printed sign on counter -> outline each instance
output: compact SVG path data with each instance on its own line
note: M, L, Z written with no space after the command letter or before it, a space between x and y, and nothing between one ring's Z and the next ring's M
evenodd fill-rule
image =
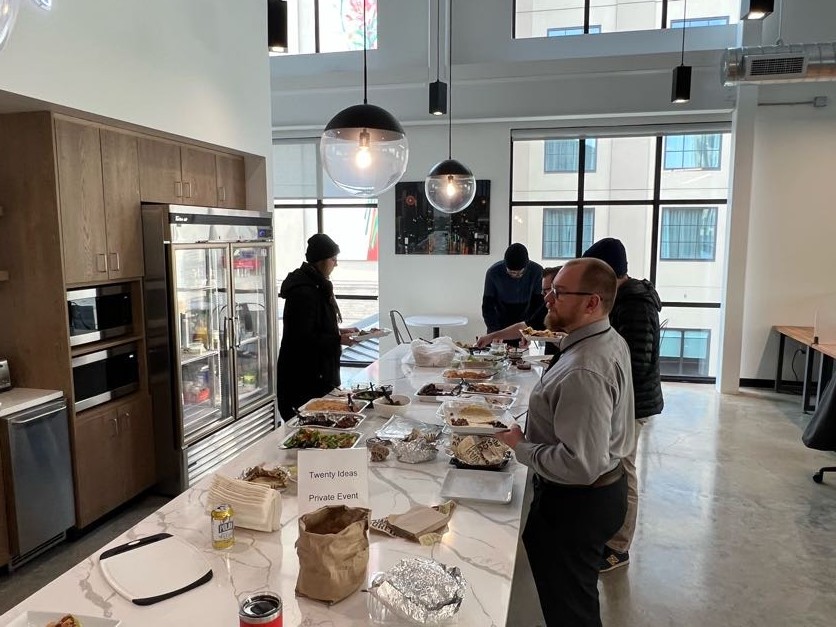
M298 456L298 502L299 516L328 505L343 505L351 507L369 507L368 466L368 453L364 446L360 449L316 450L300 450Z

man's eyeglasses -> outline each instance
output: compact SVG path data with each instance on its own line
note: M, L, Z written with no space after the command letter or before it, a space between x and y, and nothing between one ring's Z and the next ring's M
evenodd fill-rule
M546 297L550 295L556 300L563 296L572 295L578 295L587 296L596 295L592 292L578 291L567 291L559 290L552 288L543 292Z

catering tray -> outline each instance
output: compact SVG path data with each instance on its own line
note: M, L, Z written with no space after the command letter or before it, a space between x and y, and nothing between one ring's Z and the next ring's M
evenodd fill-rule
M487 395L481 395L489 405L495 408L508 409L517 403L517 397ZM468 396L466 398L472 398L474 397Z
M357 413L361 412L368 407L370 401L352 400L352 405L349 409L348 403L346 398L340 398L332 396L327 396L309 400L305 404L298 408L300 413L307 412L321 412L326 413L330 412L345 413ZM326 407L332 407L330 410Z
M326 450L334 450L337 448L355 448L363 435L359 431L344 431L333 429L319 427L315 428L311 427L296 428L283 440L279 446L280 449L295 450L315 449ZM303 430L314 431L318 432L323 435L334 435L345 436L349 435L354 436L354 440L350 446L336 447L331 448L325 447L309 447L289 446L288 444L291 439Z
M488 353L475 353L471 355L463 355L454 357L453 362L453 367L465 369L495 369L503 363L505 357L497 355L493 355Z
M519 392L519 386L511 384L478 382L466 382L462 390L462 394L468 394L485 395L507 397L516 397Z
M385 328L373 328L375 329L362 330L357 333L350 336L350 339L357 341L362 341L370 339L386 337L392 333L391 329Z
M522 357L522 361L530 363L536 366L547 366L555 355L526 355Z
M302 412L285 423L290 427L298 427L327 428L344 431L350 431L358 428L366 417L364 414L348 412ZM352 425L343 427L337 426L337 422L344 418L353 418L357 421ZM310 422L306 422L306 419L321 419L324 424L317 424Z
M73 612L33 611L30 610L19 616L14 620L7 624L7 627L43 627L51 622L57 621L68 614L72 614L83 627L117 627L121 625L121 621L117 619L85 615Z
M472 398L446 401L439 407L437 414L445 423L453 433L464 435L489 435L508 430L510 422L506 419L506 411L491 408L483 399ZM469 424L461 425L455 425L456 420L466 420Z
M441 488L440 497L489 503L510 503L512 499L513 485L513 475L507 472L496 472L481 470L465 470L452 468L448 470Z
M441 434L442 430L442 425L426 423L415 419L404 416L395 415L386 422L376 433L379 438L396 441L402 440L411 433L413 429L417 429L421 432L437 436Z
M424 385L416 391L415 396L419 401L428 402L439 402L460 396L463 385L460 383L445 382L441 383L432 382Z
M496 373L496 368L451 368L443 370L442 377L446 382L473 381L488 381L492 379Z

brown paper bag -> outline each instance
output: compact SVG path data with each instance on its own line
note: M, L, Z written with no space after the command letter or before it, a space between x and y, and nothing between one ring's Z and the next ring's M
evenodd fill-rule
M296 543L297 554L299 561L299 572L295 591L297 595L331 603L335 603L349 596L365 583L369 556L368 532L370 520L370 510L365 508L352 508L344 506L326 506L299 518L299 537Z

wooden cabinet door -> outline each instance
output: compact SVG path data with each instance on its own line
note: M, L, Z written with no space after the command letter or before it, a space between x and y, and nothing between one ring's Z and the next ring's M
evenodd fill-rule
M108 275L110 279L117 279L141 277L144 272L142 240L139 164L137 137L103 129L100 132L101 145L104 207L106 219L108 265Z
M180 149L178 144L145 138L138 138L141 201L177 204L183 202Z
M182 145L181 150L181 158L184 204L213 207L217 206L218 200L216 187L217 183L215 154L207 151Z
M109 408L101 411L92 410L76 416L74 428L75 440L74 460L76 479L76 517L78 527L85 527L126 500L126 485L124 471L123 449L119 423L115 409Z
M120 432L123 439L124 461L126 465L127 492L126 497L130 498L156 483L155 449L154 445L152 416L150 410L150 399L143 394L132 401L118 406L116 410L120 426Z
M242 157L223 155L216 155L218 207L246 209L246 194L245 163Z
M59 192L65 275L66 284L81 283L107 279L107 249L103 193L101 153L98 128L57 119L55 123Z

